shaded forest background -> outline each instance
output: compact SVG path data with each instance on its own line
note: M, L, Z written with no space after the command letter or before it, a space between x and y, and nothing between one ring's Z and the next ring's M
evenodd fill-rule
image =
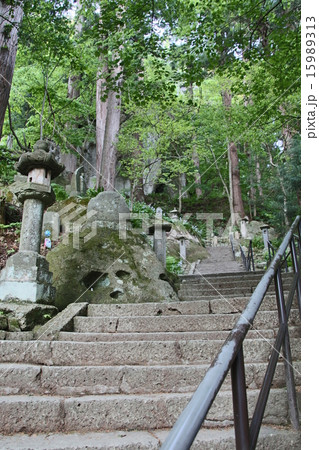
M190 0L54 1L8 1L0 1L0 181L2 192L0 202L6 203L6 187L12 182L15 172L14 165L22 152L29 151L40 137L50 140L68 167L87 167L86 182L91 196L102 190L114 190L117 176L130 181L130 192L122 192L131 204L160 206L167 212L176 207L181 212L205 212L224 213L225 222L232 215L234 225L240 216L263 221L283 232L300 211L300 1L249 0L245 1ZM58 195L65 196L65 183L54 187ZM147 188L151 179L152 189Z

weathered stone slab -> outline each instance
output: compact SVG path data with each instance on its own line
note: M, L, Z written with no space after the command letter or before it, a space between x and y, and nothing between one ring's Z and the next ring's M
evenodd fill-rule
M32 341L13 341L5 340L1 342L0 349L0 362L22 363L43 364L52 364L51 357L51 351L50 347L49 342Z
M30 392L35 393L40 391L40 383L39 378L41 374L41 367L36 365L26 364L5 363L0 365L0 395L9 395L26 394Z
M36 339L47 340L51 340L55 338L60 331L73 331L73 321L76 316L81 314L85 314L87 310L87 303L73 303L69 305L62 311L39 329L37 330L36 335Z
M66 399L65 404L65 431L89 430L93 431L112 430L116 429L135 430L165 428L172 427L182 411L186 406L191 397L191 394L156 394L154 395L132 395L88 396ZM217 397L213 406L209 412L205 424L209 427L217 425L222 426L233 425L233 412L232 397L230 392L220 392ZM270 394L266 410L264 424L270 424L287 425L287 397L284 389L274 389ZM251 418L252 408L256 401L258 392L251 390L248 394L249 414Z
M19 396L8 396L6 397L0 397L0 408L1 412L0 419L0 432L6 434L18 433L28 430L28 433L46 432L46 433L60 430L63 424L62 403L62 399L55 397L41 397Z
M63 332L59 333L58 340L63 341L92 342L133 341L177 341L184 340L188 341L193 340L223 340L227 338L229 334L229 331L210 331L202 332L158 332L154 333L150 332L144 333L145 332L135 333L89 333L67 332ZM264 330L260 331L254 330L249 330L247 337L251 339L256 338L261 338L270 339L275 337L275 330ZM296 328L290 331L290 337L300 337L300 328ZM291 332L295 330L295 334Z
M239 312L234 314L187 315L183 316L160 316L156 317L152 316L128 317L75 317L74 322L74 331L89 333L100 332L104 333L111 332L125 333L130 332L169 332L198 331L231 330L240 316ZM254 328L261 329L278 328L278 313L275 311L259 311L253 323ZM300 323L297 310L292 310L290 321L291 325L296 325Z
M209 363L201 365L143 366L75 366L66 367L56 366L41 366L26 364L5 364L0 364L0 395L25 394L63 395L68 396L112 394L152 394L164 392L169 393L182 393L193 392L196 388L208 369ZM266 363L248 363L245 368L246 378L246 385L251 389L256 389L261 387L266 370ZM276 388L285 388L285 370L283 362L279 361L272 384ZM298 386L300 383L300 376L301 370L300 363L294 363L294 376ZM232 385L228 374L221 390L230 390Z
M115 432L69 433L42 434L34 435L0 436L0 447L9 450L26 450L26 448L36 450L75 450L84 450L88 449L93 450L130 450L134 449L145 450L158 450L160 446L164 441L168 434L168 430L158 430L147 431ZM300 433L288 428L281 429L277 427L263 426L260 431L259 438L257 445L257 450L287 450L288 448L294 450L299 450L301 445L300 438ZM214 449L225 450L233 450L235 446L234 428L228 428L226 429L201 429L198 434L191 448L193 450L210 450Z
M39 450L71 450L131 450L135 449L144 450L152 450L159 449L159 439L153 436L152 432L144 431L137 431L127 432L115 431L117 432L93 433L80 433L61 434L63 433L32 435L34 436L20 435L13 437L8 437L0 436L0 447L7 450L24 450L28 449Z
M209 314L209 302L206 301L202 302L182 302L160 303L129 304L89 305L88 308L88 316L100 317L109 316L119 317L122 316L155 316L180 315Z

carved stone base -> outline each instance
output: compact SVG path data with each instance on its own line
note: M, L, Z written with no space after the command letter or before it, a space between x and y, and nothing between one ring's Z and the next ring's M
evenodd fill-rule
M54 302L55 290L52 285L52 274L49 270L49 265L44 257L35 252L26 251L22 251L13 255L9 258L5 267L0 274L0 300L4 301L13 300L51 304Z

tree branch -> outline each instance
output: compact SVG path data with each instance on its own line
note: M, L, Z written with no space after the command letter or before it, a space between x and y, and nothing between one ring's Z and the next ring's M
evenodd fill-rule
M260 18L255 26L252 31L250 35L250 40L249 38L250 44L250 49L252 45L252 39L254 34L258 27L267 16L278 6L282 3L282 0L280 0L271 8Z
M28 152L30 151L30 148L28 148L22 145L19 140L13 128L11 114L11 110L9 102L8 103L7 107L8 109L8 113L9 123L10 129L17 142L19 146L23 151Z

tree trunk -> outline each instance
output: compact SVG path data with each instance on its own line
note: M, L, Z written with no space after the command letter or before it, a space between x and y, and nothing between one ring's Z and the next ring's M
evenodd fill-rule
M0 197L0 224L5 224L6 220L5 222L5 199L1 199Z
M230 208L232 221L232 225L238 222L240 218L244 217L245 213L242 198L240 182L240 176L238 154L237 150L237 146L235 142L229 142L228 147L229 174L230 190L229 188L231 201ZM232 98L230 91L224 90L221 94L225 108L230 111Z
M21 6L11 6L4 1L0 1L0 15L1 19L0 28L0 97L1 101L0 106L0 138L1 140L4 120L6 110L9 98L15 63L18 40L18 28L23 16L23 10ZM2 18L8 18L6 20Z
M107 108L108 104L107 93L104 86L105 82L105 78L103 74L107 73L107 66L103 66L105 67L97 74L96 95L96 168L97 172L96 179L96 188L100 187L101 167L102 162L103 146L104 141L106 124L107 114Z
M236 144L233 141L229 146L229 151L231 163L232 188L233 192L233 207L235 216L239 216L241 218L245 217L245 213L242 199L240 183L240 179L239 164L237 148Z
M197 170L195 173L196 197L197 199L202 196L201 181L201 176L199 168L200 167L199 158L198 154L194 145L192 157L193 162Z
M201 181L201 176L199 168L200 168L199 158L198 154L196 150L196 135L194 134L192 139L193 143L193 149L192 158L194 165L197 169L195 173L195 183L196 189L195 187L196 197L197 199L201 197L202 196ZM191 83L188 88L188 92L191 100L193 101L194 97L193 84Z
M100 181L99 185L103 187L105 191L114 190L116 172L117 154L117 149L116 147L118 134L120 127L121 105L121 95L120 90L116 91L110 90L108 94L107 105L107 110L105 130L101 162ZM112 78L118 77L122 70L119 66L113 69ZM120 85L120 81L117 82L118 88Z

